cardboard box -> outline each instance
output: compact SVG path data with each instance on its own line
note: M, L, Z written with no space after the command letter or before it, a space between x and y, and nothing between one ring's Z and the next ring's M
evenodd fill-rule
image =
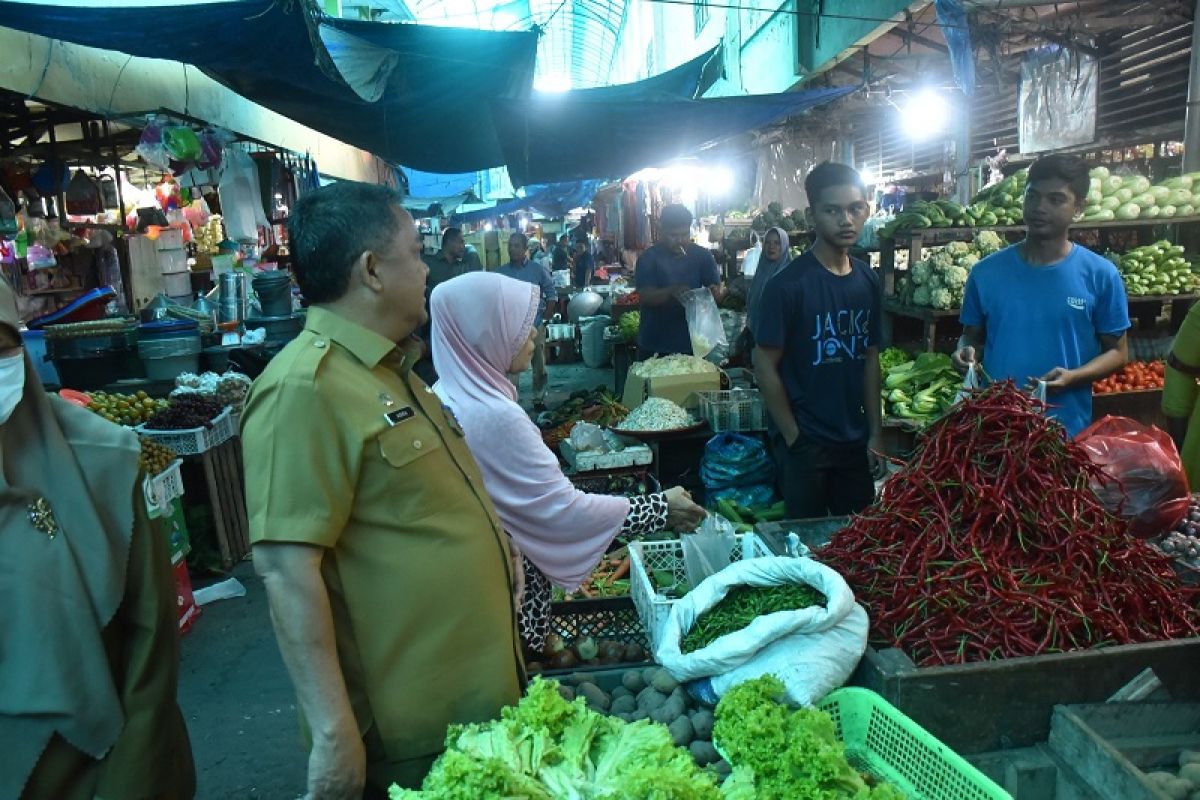
M631 410L641 404L648 397L662 397L694 412L699 405L695 392L721 389L721 377L719 372L646 378L637 375L631 367L626 379L622 403Z

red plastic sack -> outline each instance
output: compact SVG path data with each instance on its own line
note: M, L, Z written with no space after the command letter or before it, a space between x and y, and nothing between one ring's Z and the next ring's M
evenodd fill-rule
M1092 486L1102 503L1112 512L1129 521L1131 534L1141 538L1148 538L1171 530L1187 515L1190 499L1189 487L1180 456L1170 436L1159 428L1145 425L1125 417L1105 416L1080 433L1075 439L1114 481Z

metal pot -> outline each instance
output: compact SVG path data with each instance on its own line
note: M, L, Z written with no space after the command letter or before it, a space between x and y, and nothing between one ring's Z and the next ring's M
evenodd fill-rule
M568 303L568 318L573 323L578 323L582 317L593 316L599 311L605 302L605 298L596 292L589 290L584 290L573 296Z

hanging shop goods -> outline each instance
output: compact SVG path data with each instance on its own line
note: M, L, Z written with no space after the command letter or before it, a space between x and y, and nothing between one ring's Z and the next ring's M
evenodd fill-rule
M839 532L817 556L842 573L872 616L871 642L901 648L920 666L978 661L1200 635L1200 613L1194 607L1198 592L1181 587L1166 557L1129 535L1125 524L1107 512L1088 484L1106 479L1080 446L1065 439L1061 426L1043 416L1045 406L1004 381L973 395L928 429L908 464L884 483L881 499Z

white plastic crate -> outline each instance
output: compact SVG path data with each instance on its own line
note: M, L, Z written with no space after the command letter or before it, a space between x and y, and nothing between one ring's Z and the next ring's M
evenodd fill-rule
M656 649L671 608L677 600L659 594L653 575L657 572L670 572L676 582L686 582L686 575L682 543L679 539L658 541L636 541L629 544L631 563L631 585L630 594L650 640L651 651ZM731 563L741 560L771 556L769 549L753 533L737 534L737 542L730 554Z
M766 420L763 400L759 391L755 389L731 389L733 390L703 391L697 392L699 414L717 433L728 432L761 431L766 429Z
M180 455L193 455L202 453L223 443L238 433L234 424L231 407L226 407L212 422L211 427L179 430L159 430L149 429L143 424L135 429L141 435L151 437L157 442L170 448Z
M148 510L152 517L160 517L169 515L171 511L171 503L175 499L183 496L184 490L180 467L183 459L176 459L164 470L156 476L147 476L143 484L143 488Z

